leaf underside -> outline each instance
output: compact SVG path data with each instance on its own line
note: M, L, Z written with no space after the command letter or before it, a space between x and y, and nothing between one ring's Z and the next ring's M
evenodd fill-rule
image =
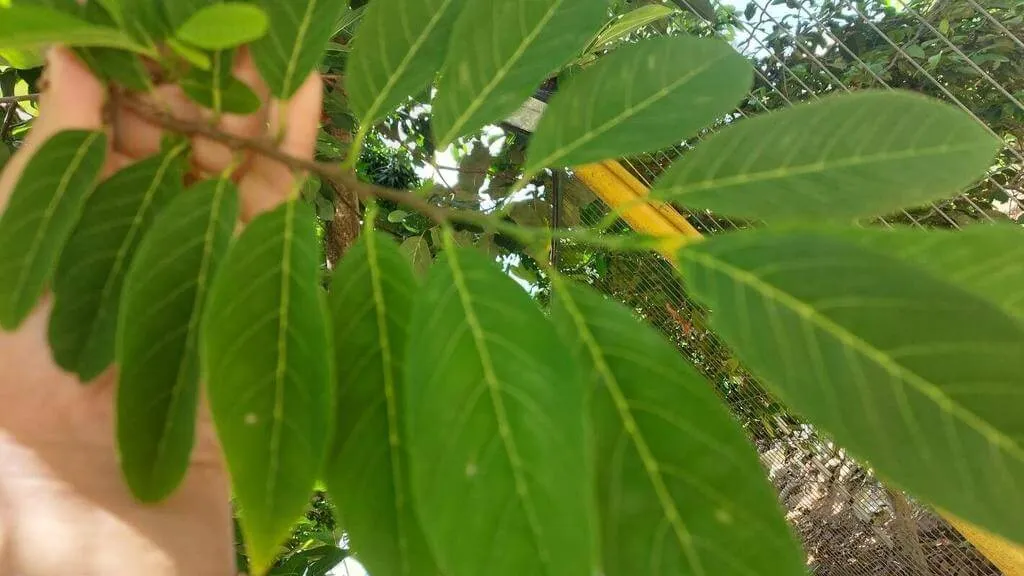
M182 144L164 153L148 158L121 170L99 185L86 202L80 219L61 255L53 282L54 302L49 325L49 341L55 362L67 371L76 373L83 382L89 382L101 374L112 362L124 280L136 251L153 220L166 203L182 192L187 146Z
M370 125L387 114L406 98L420 91L429 83L443 63L448 46L452 25L466 0L376 0L369 4L353 44L346 71L346 83L350 103L361 124ZM400 19L402 25L396 25L395 18Z
M695 295L712 310L712 325L737 352L739 357L780 399L826 431L892 481L958 516L1018 542L1024 542L1024 490L1024 421L1020 417L1021 382L1019 364L1024 345L1024 324L941 276L878 251L816 232L760 232L717 237L680 252L683 274Z
M267 34L250 46L254 62L275 97L286 99L292 96L319 62L325 46L333 34L335 23L346 7L346 3L334 0L259 0L259 4L267 14L270 26Z
M566 343L571 345L589 373L591 386L591 421L595 441L598 485L597 502L601 518L603 573L610 576L691 574L742 575L759 573L771 565L773 574L803 575L803 557L784 520L773 489L764 476L756 451L714 390L657 331L639 322L629 310L597 293L562 281L556 284L554 319Z
M335 272L329 301L333 323L337 386L335 435L326 470L327 484L346 530L357 544L361 562L374 574L438 574L412 506L407 460L401 440L399 409L404 398L402 379L409 317L412 310L417 284L409 263L390 237L375 232L364 235L349 249Z
M230 472L243 532L257 574L270 564L295 521L303 511L320 471L329 439L332 418L331 363L326 308L319 284L321 258L315 232L315 217L310 207L295 199L254 219L231 247L213 283L203 323L201 338L203 369L212 414Z
M117 400L117 435L122 470L134 495L144 502L158 501L170 495L185 476L193 443L199 392L199 361L198 342L200 319L213 277L230 243L238 213L238 193L229 180L212 180L199 183L172 200L158 217L138 250L125 282L117 345L118 377Z
M750 89L754 72L747 60L728 44L716 39L700 39L688 37L664 37L621 48L580 74L552 99L531 140L524 172L531 173L549 166L578 165L661 149L680 142L731 111Z
M444 254L432 269L418 296L411 323L406 368L404 411L415 507L441 571L448 576L547 574L582 576L591 574L592 519L590 509L591 472L586 454L584 399L579 370L559 342L557 334L528 295L485 256L473 250L457 248L448 234Z
M533 0L522 2L502 0L471 0L466 3L453 28L450 46L433 104L433 125L439 149L461 136L473 132L489 123L502 120L517 109L545 79L582 50L602 25L605 17L605 4L591 0Z
M0 326L9 330L17 328L35 306L54 273L60 254L78 219L87 196L92 190L106 156L106 137L103 132L77 131L59 132L46 141L27 164L0 218Z
M689 208L709 209L726 216L763 220L770 223L790 221L849 221L859 218L885 215L903 208L949 197L985 174L1001 144L969 116L954 107L909 92L868 92L833 97L741 121L707 139L668 169L655 184L651 196L677 202Z

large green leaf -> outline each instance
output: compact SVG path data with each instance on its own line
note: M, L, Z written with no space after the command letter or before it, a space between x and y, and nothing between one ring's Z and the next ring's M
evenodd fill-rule
M346 72L346 84L350 103L362 126L370 126L409 96L419 92L430 82L444 61L452 26L466 0L376 0L369 4L353 45Z
M332 428L331 359L326 308L319 285L321 257L315 233L315 216L307 204L292 200L252 221L229 251L215 279L203 321L201 340L203 370L211 411L226 458L240 512L240 520L255 574L264 572L305 507L321 468Z
M335 362L337 367L336 430L326 472L328 488L338 508L340 519L358 547L361 562L374 574L438 574L421 528L413 512L408 474L408 459L403 446L399 410L404 397L402 378L409 317L412 310L417 284L408 262L390 237L376 233L367 233L349 249L334 275L330 305L334 329Z
M907 229L888 230L862 229L844 230L841 235L844 239L917 265L995 304L1008 314L1024 321L1024 230L1021 226L1009 224L971 226L956 232L950 231Z
M1024 493L1019 488L1024 479L1024 395L1019 363L1024 351L1024 325L991 304L932 272L893 256L821 232L749 232L723 236L694 245L680 253L683 273L692 292L712 310L712 325L756 375L784 402L834 436L838 442L865 459L884 477L962 518L1019 542L1024 542Z
M266 34L269 26L267 15L260 7L252 4L237 2L224 2L209 5L192 14L176 31L177 38L199 48L210 50L225 50L257 40Z
M573 79L568 88L555 95L539 123L529 146L525 171L530 174L549 166L577 165L661 149L684 140L733 109L750 89L753 72L747 60L728 44L716 39L700 39L689 37L663 37L619 49Z
M582 50L604 22L606 6L603 2L588 0L472 0L467 2L454 26L450 46L433 103L433 121L439 149L458 137L472 132L491 122L500 121L517 109L545 79Z
M87 196L92 190L106 156L106 135L100 132L74 130L62 132L53 136L42 145L25 168L0 219L0 326L9 330L17 328L34 307L54 273L60 254L78 219Z
M590 373L592 426L596 447L599 510L601 515L603 571L608 576L703 574L742 575L761 573L770 565L772 575L804 575L803 558L784 521L772 486L767 482L756 453L741 428L715 393L713 384L702 378L658 332L635 319L629 310L589 290L558 281L554 317L565 342L572 345Z
M268 34L250 46L255 63L274 95L280 98L288 98L297 90L320 61L326 45L334 31L334 26L347 4L340 0L260 0L258 4L263 7L269 18L270 26Z
M99 185L86 202L80 220L61 255L53 281L54 303L49 326L49 340L54 359L64 370L78 374L82 382L89 382L102 373L114 359L115 335L118 323L123 283L137 248L156 215L168 201L183 190L187 145L182 143L168 151L127 167Z
M416 509L441 571L448 576L520 576L526 574L581 576L595 573L592 544L595 536L591 497L592 472L587 452L583 381L577 365L532 299L487 257L472 249L456 248L450 234L445 235L445 252L431 270L414 309L406 362L405 420Z
M651 195L693 208L711 209L724 215L769 221L818 220L844 221L890 213L897 209L949 197L984 174L1002 144L966 114L948 105L915 94L896 92L865 92L828 98L736 123L703 142L671 167L657 182Z
M158 501L170 495L185 476L193 443L199 392L199 323L211 282L231 240L238 213L238 196L234 186L228 179L201 182L172 200L156 219L139 248L125 281L118 335L117 437L122 470L135 497L146 502Z
M0 49L31 49L42 48L55 43L79 46L102 46L137 51L147 51L128 36L116 28L94 25L85 20L51 8L35 5L17 5L4 8L0 7Z
M208 71L193 67L179 84L189 98L215 113L252 114L259 110L262 103L258 95L244 83L233 76L232 65L235 51L231 50L223 50L212 53L210 57L211 66Z

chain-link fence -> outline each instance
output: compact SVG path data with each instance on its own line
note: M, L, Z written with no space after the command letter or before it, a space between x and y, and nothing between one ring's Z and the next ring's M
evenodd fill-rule
M754 0L719 12L719 22L707 22L685 13L644 31L640 35L685 33L720 34L756 64L754 91L727 122L839 93L863 89L910 89L943 99L964 110L1007 144L985 179L951 200L901 212L865 225L959 228L967 225L1022 218L1024 197L1024 0L917 0L897 5L861 0ZM612 254L562 244L558 249L559 268L627 304L666 335L713 382L754 441L792 525L804 543L810 572L823 575L989 576L1001 573L943 519L898 491L888 488L842 449L778 405L743 368L705 324L706 313L689 298L673 266L655 254ZM555 220L564 226L598 223L610 210L570 176L563 179L552 197L559 199ZM672 161L712 133L714 128L695 139L666 150L621 161L648 187ZM709 213L680 210L702 234L718 234L744 225Z

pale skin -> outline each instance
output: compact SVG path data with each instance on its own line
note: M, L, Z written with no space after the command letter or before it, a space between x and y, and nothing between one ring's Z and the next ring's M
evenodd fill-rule
M116 375L113 369L86 386L53 363L47 343L47 325L51 302L47 295L16 333L0 332L0 574L21 576L222 575L235 574L228 478L208 415L202 408L191 467L182 485L168 500L152 506L135 502L120 474L114 431ZM69 129L105 129L111 138L105 175L158 151L162 131L122 109L103 122L108 92L69 51L54 48L49 54L39 117L25 143L0 175L0 211L5 205L24 166L41 143L56 132ZM287 103L274 102L244 50L236 61L235 74L267 102L259 113L244 117L227 115L220 119L218 129L245 138L273 138L287 155L312 160L321 106L321 80L313 74ZM260 156L242 155L208 139L193 140L192 177L220 174L236 161L242 161L233 176L241 192L242 224L283 201L295 189L296 175L279 163ZM179 117L194 120L211 116L191 103L173 86L162 86L151 96Z

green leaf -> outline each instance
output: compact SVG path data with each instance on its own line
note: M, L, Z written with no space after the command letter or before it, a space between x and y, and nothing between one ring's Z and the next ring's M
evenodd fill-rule
M531 0L519 2L504 0L474 0L467 2L453 28L451 43L433 103L433 122L439 150L459 136L471 133L489 123L501 120L515 111L545 79L582 50L604 22L606 5L592 0Z
M0 50L0 60L5 60L12 68L24 70L41 66L46 62L40 50L27 50L7 49L5 50Z
M747 60L729 45L716 39L700 39L689 37L663 37L620 48L574 78L567 88L555 95L541 119L529 146L525 172L532 173L549 166L576 165L662 149L692 136L696 131L728 113L749 92L754 72Z
M61 255L53 281L54 303L49 325L49 341L55 362L66 371L76 373L83 382L89 382L101 374L112 362L124 279L137 249L154 218L167 202L183 190L187 145L183 143L170 150L127 167L100 184L87 200L78 223Z
M898 209L949 197L984 174L1002 144L969 116L951 106L907 92L864 92L829 98L736 123L706 140L665 172L652 191L654 197L678 202L689 208L709 209L728 216L770 221L817 220L844 221L890 213Z
M315 217L310 206L294 199L252 221L230 249L214 281L202 326L201 350L211 412L227 462L254 573L264 573L289 533L293 522L302 514L321 468L332 428L331 361L326 307L319 286L321 258L315 231Z
M669 342L654 329L639 322L629 310L588 289L557 279L553 317L563 337L587 368L593 388L590 398L597 467L597 500L602 523L603 574L611 576L696 574L745 575L760 573L770 566L772 575L804 575L803 557L781 514L776 493L765 477L756 452L736 420L716 394L713 384L701 377Z
M477 250L456 248L450 234L446 233L444 251L419 292L412 319L406 363L405 423L416 509L442 573L451 576L520 576L526 574L582 576L596 573L593 564L594 521L591 508L591 473L587 443L582 375L553 328L524 290Z
M194 67L204 71L209 71L212 66L211 60L207 53L202 50L194 48L189 45L174 38L168 38L165 45L170 48L175 54Z
M117 343L118 378L117 397L117 435L121 467L135 498L145 502L159 501L170 495L183 479L188 468L195 431L199 391L199 324L212 279L229 246L238 214L238 194L233 184L227 179L203 181L173 199L158 216L139 248L125 281Z
M0 326L9 330L17 328L35 306L54 273L61 252L79 217L86 198L92 190L106 157L106 135L101 132L75 130L58 133L45 142L34 155L24 170L0 219Z
M352 110L357 114L361 126L371 126L408 97L420 92L432 79L444 61L453 23L466 0L374 0L368 7L353 44L345 79Z
M179 83L183 90L190 99L216 113L225 113L245 115L257 112L262 104L260 98L244 83L233 76L232 67L234 56L234 50L225 50L212 53L210 60L211 64L209 72L194 68Z
M951 281L904 260L824 233L795 231L728 234L695 245L679 254L689 289L712 310L712 326L736 351L739 358L784 402L824 430L885 477L952 514L1019 542L1024 542L1024 493L1017 488L1024 477L1024 443L1019 362L1024 345L1024 324Z
M209 5L196 12L178 28L176 34L177 38L199 48L213 51L224 50L252 42L262 37L267 33L269 26L267 15L261 8L252 4L237 2L223 2Z
M919 59L925 59L927 56L924 50L921 46L917 44L913 44L905 48L906 54L914 58Z
M151 0L119 0L121 16L123 20L123 26L136 38L150 45L154 45L172 35L174 29L168 20L168 13L175 10L166 10L165 5L187 4L193 11L200 7L186 0L174 0L170 2L155 2Z
M608 44L625 38L646 26L664 18L676 12L673 8L660 4L650 4L636 8L610 23L601 31L591 44L593 50L599 49Z
M993 303L1009 315L1024 320L1024 265L1024 229L1017 225L1002 224L998 225L976 225L954 232L950 231L909 229L885 230L864 229L844 230L841 237L845 240L921 267L941 278Z
M396 244L386 235L374 232L363 235L347 252L334 275L330 305L334 329L334 345L337 376L336 430L327 470L327 484L344 526L358 544L360 560L374 574L437 574L422 531L413 512L408 475L408 458L401 443L400 407L405 395L401 380L409 319L417 286L410 266Z
M716 11L710 0L671 0L682 9L690 11L699 16L708 22L715 23L717 19Z
M41 49L51 44L65 44L79 47L90 46L101 46L124 49L139 52L148 51L116 28L94 25L84 20L63 12L42 6L28 5L17 5L0 9L0 49L17 49L22 50Z
M425 277L430 268L432 261L432 257L429 245L423 236L414 236L403 241L400 247L418 277Z
M80 48L75 50L97 76L109 82L115 82L131 90L141 92L150 90L152 84L149 73L139 56L132 52L112 48L97 47L93 48ZM94 0L83 5L71 0L71 10L92 24L114 28L119 27L117 21L104 6Z
M346 7L346 2L335 0L261 0L257 3L263 8L269 19L270 27L267 35L251 45L252 56L259 71L274 95L280 98L288 98L297 90L320 61L326 45L334 32L334 25Z

